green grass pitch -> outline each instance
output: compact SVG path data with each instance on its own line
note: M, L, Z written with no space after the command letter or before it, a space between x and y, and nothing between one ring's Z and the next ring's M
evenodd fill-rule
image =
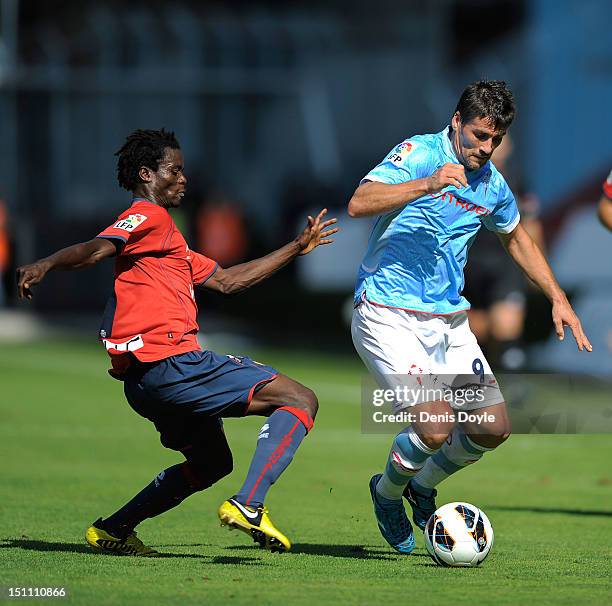
M123 397L121 384L108 377L106 353L96 345L76 341L0 347L0 455L1 464L0 535L0 587L42 587L65 587L73 604L347 604L441 603L458 604L610 604L611 591L612 483L609 435L514 436L506 445L440 486L439 503L465 499L483 508L493 522L496 538L492 553L480 569L445 569L436 567L426 555L420 535L416 552L408 557L397 555L382 540L374 521L368 489L369 476L383 468L391 437L360 434L360 382L363 371L356 357L329 357L288 351L248 352L316 390L322 404L314 431L307 437L290 467L270 493L268 503L273 521L294 541L294 553L279 555L257 550L246 535L220 527L216 515L218 505L241 485L262 420L256 418L229 420L225 425L235 456L235 471L209 490L191 497L176 509L141 525L139 535L166 555L154 560L94 554L83 541L84 530L98 515L108 515L162 469L180 460L179 455L160 447L154 427L131 411Z

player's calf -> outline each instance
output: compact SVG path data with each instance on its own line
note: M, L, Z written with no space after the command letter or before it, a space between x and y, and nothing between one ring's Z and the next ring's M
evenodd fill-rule
M413 476L422 468L426 461L435 451L427 446L416 432L414 427L410 426L396 436L393 442L384 471L377 484L376 491L383 498L390 501L401 501L403 490Z
M411 482L411 487L422 500L411 498L410 489L404 492L404 496L408 499L412 506L414 515L419 518L419 525L423 520L427 507L421 507L423 511L419 511L419 503L435 498L435 487L451 475L479 461L486 452L493 450L503 443L510 436L510 424L503 404L485 409L495 420L487 423L456 426L438 452L427 461L423 467L414 477Z
M245 482L235 498L245 506L261 507L269 489L291 462L300 444L313 425L313 420L308 409L296 406L292 403L278 408L273 412L260 429L255 452Z
M248 414L270 414L260 431L254 456L245 482L235 498L245 506L262 507L268 490L290 463L302 440L311 429L318 409L318 400L314 392L284 375L280 375L273 381L264 386L254 397L248 410Z
M402 494L411 506L415 523L423 530L427 521L436 508L435 498L437 494L435 488L438 484L455 473L476 462L488 451L494 448L481 445L474 441L471 436L466 435L461 427L457 425L439 450L430 458L426 462L422 468L412 479Z
M130 536L136 526L146 519L155 517L175 507L188 497L209 487L223 477L231 473L233 466L232 454L222 432L205 433L196 444L184 447L181 451L186 457L186 461L161 471L152 482L108 518L98 520L93 526L122 541Z
M236 495L222 504L219 510L219 517L223 525L240 529L249 534L264 547L274 550L286 551L291 547L287 538L275 528L269 519L263 504L269 489L291 462L300 444L313 425L318 406L318 401L313 391L282 375L263 387L251 401L248 414L256 414L269 415L260 430L254 455L244 484Z
M184 449L183 453L187 459L183 464L182 470L185 477L192 488L196 491L204 490L232 472L233 468L233 458L228 446L223 452L207 452L206 445L202 445L195 448Z

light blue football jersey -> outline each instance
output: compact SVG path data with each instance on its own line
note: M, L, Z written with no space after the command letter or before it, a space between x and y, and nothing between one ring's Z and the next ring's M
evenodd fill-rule
M469 248L483 223L491 231L509 233L516 227L520 219L516 201L504 178L490 161L476 171L466 171L468 188L447 187L437 194L426 195L378 218L372 229L366 253L358 272L355 295L356 302L362 298L386 306L435 314L450 314L470 308L469 302L461 294L464 284L464 269ZM414 136L397 145L385 159L365 176L363 181L377 181L390 184L396 184L429 176L446 163L459 163L451 145L448 127L440 133Z

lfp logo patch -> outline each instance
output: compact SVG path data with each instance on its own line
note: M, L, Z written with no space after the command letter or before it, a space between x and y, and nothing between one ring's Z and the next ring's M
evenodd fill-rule
M401 165L405 159L407 155L411 152L414 146L411 142L406 141L401 144L397 146L393 152L387 158L392 162L397 165Z
M132 214L127 217L117 222L114 226L114 228L123 230L128 231L132 231L146 220L148 218L144 215L140 214Z

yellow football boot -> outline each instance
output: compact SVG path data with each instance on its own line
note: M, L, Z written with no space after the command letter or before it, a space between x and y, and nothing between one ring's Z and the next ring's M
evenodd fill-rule
M218 514L222 526L227 526L231 529L236 528L246 533L263 548L280 553L290 551L291 545L289 539L274 527L268 515L268 510L264 507L254 508L243 505L234 498L230 498L219 507Z
M137 538L137 534L134 530L124 539L120 539L111 535L104 530L95 526L102 520L100 519L87 529L85 536L88 543L97 550L110 553L147 557L153 557L159 555L159 552L143 544L141 540Z

